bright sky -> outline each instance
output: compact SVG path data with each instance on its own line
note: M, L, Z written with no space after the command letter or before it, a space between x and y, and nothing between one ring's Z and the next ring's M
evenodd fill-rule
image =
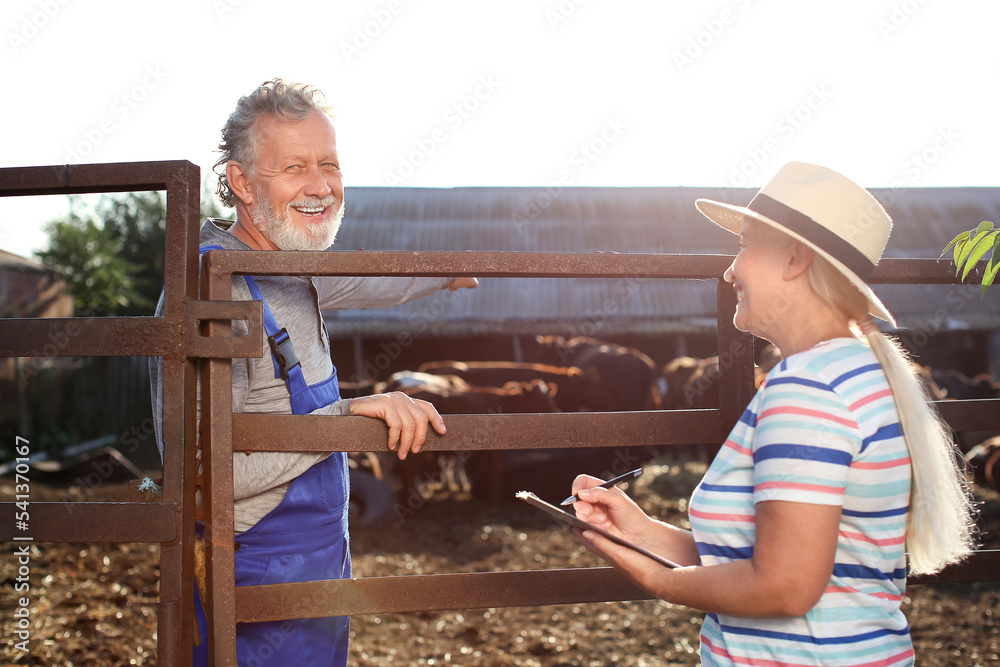
M576 186L760 186L787 160L805 160L832 167L868 187L997 186L1000 52L996 49L1000 4L993 0L722 0L681 2L674 0L308 0L175 0L153 3L124 0L4 0L0 57L8 88L0 109L0 167L77 163L187 159L210 172L221 127L238 98L272 76L315 84L339 107L338 141L348 186L538 186L556 182ZM0 248L26 256L46 245L41 223L66 212L65 197L0 199Z

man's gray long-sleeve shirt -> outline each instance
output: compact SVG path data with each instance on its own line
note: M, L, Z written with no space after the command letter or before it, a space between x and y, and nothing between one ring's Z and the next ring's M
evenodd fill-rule
M262 276L255 279L279 326L287 330L300 363L306 383L310 385L327 379L333 372L328 336L320 310L390 307L426 296L449 285L451 278L330 277ZM234 453L235 529L237 533L247 530L280 502L292 481L325 457L328 453L257 452L246 454ZM270 350L265 340L265 356L255 359L233 359L233 412L241 413L291 414L290 396L286 384L280 377L276 378ZM200 245L216 245L231 250L250 250L248 246L227 231L233 222L209 219L200 231ZM150 358L150 378L157 443L162 457L162 358ZM310 414L348 415L350 401L345 398ZM244 277L233 276L233 300L252 300ZM247 335L248 330L245 322L233 321L233 336ZM330 437L336 439L336 426L330 423ZM162 297L156 313L162 316Z

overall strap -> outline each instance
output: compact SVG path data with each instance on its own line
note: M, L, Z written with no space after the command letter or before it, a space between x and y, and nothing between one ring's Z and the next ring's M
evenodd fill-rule
M256 282L251 276L247 275L245 279L252 298L263 303L263 323L271 350L275 371L275 378L280 377L288 382L288 370L299 362L286 330L278 325L276 319L263 296ZM217 245L207 245L199 248L199 255L211 250L226 250L222 247Z
M275 378L283 378L290 393L293 414L306 414L340 399L339 388L335 367L330 378L313 385L306 384L300 363L287 330L279 326L255 279L249 275L243 275L253 300L261 301L263 305L263 322L269 345L275 370ZM215 245L206 245L199 248L199 254L215 249L226 250L222 246Z

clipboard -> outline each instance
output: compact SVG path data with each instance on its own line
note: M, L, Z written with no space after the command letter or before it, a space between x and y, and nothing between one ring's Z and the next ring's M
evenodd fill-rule
M589 530L599 534L618 544L629 548L669 568L679 568L678 564L671 561L642 547L580 519L576 516L539 498L533 493L526 491L520 491L515 494L518 499L522 500L547 513L556 519L581 530Z

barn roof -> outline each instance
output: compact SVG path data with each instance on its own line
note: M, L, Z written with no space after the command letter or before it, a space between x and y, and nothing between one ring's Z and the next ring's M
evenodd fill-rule
M736 250L734 238L702 217L692 203L701 196L745 206L757 190L682 187L664 188L396 188L356 187L348 190L346 218L333 250L473 250L549 252L697 253L730 254ZM483 279L479 288L450 296L445 292L397 308L333 312L328 318L332 337L361 335L394 336L409 328L419 327L419 333L455 336L483 333L584 333L609 335L705 331L715 329L715 280ZM986 220L1000 222L1000 188L872 189L894 220L894 231L884 256L936 258L953 236ZM874 288L904 328L1000 329L1000 299L992 292L981 300L976 286L879 285Z
M0 317L68 317L73 315L73 297L67 290L66 285L54 270L32 260L0 249Z
M31 259L2 250L0 250L0 268L7 269L15 269L45 273L52 273L51 269Z

